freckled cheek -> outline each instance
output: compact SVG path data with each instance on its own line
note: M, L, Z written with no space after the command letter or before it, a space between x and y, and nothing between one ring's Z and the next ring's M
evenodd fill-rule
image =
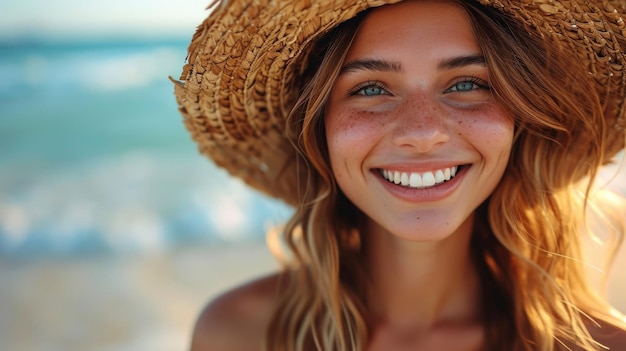
M472 140L483 147L494 148L502 148L504 152L510 152L514 131L514 124L513 119L503 112L498 110L488 112L478 116L470 117L459 122L460 130L460 134L467 138Z
M373 114L365 112L358 112L346 110L336 111L331 109L327 111L325 122L329 151L331 154L336 153L344 153L349 152L358 154L358 151L366 151L368 145L382 129L384 125L381 118L376 118Z

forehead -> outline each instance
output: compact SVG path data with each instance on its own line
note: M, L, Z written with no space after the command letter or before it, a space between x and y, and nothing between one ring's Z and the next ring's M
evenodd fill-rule
M474 34L469 15L461 5L452 1L418 0L420 1L405 1L397 4L384 6L371 11L364 20L348 53L348 60L358 57L367 56L392 56L400 50L411 50L422 56L426 56L430 54L445 55L447 51L457 51L480 52L480 48Z

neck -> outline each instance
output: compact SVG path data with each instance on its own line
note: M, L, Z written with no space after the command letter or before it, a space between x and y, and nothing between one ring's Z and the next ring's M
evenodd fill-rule
M416 330L430 330L444 325L474 323L480 320L481 311L479 282L478 275L470 253L470 241L472 233L473 221L470 217L457 231L444 240L433 242L408 242L384 231L375 225L369 225L366 248L369 266L370 285L368 289L367 300L368 309L372 312L373 323L398 328Z

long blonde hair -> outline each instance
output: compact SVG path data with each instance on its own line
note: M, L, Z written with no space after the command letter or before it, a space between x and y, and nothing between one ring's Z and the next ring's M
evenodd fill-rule
M606 160L602 136L610 130L605 121L603 104L586 72L565 53L552 48L546 40L536 37L500 12L471 2L456 1L467 10L488 65L495 98L516 118L515 141L507 171L491 197L478 208L472 250L480 274L485 300L486 349L553 351L562 345L577 345L585 350L596 350L598 346L587 331L588 322L593 319L624 327L605 301L597 296L587 281L580 247L581 223L591 185L598 169ZM342 194L334 180L329 164L324 129L324 110L327 98L365 13L334 29L310 49L308 63L303 64L302 93L287 120L287 134L297 151L296 161L300 168L299 191L300 204L284 231L284 240L291 253L292 263L287 270L282 298L267 332L264 346L267 351L308 350L364 350L368 339L367 311L363 307L363 286L366 278L362 266L362 239L359 235L359 221L363 215ZM582 180L587 181L582 196L576 190Z

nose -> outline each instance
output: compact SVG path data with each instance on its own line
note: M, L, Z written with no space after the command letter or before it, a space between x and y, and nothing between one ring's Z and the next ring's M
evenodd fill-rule
M450 140L450 135L445 123L446 118L445 113L435 102L424 98L417 98L406 101L397 111L397 115L394 119L394 126L391 134L393 143L398 146L413 150L420 153L426 153L444 144Z

